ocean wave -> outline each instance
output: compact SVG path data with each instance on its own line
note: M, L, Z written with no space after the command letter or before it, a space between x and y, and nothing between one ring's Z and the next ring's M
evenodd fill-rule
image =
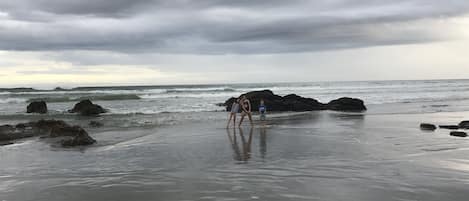
M31 102L39 101L52 102L68 102L73 101L72 98L68 97L45 97L41 98L31 98L26 101L26 102L30 103Z
M88 99L94 101L103 101L124 100L136 100L141 99L141 97L135 94L122 94L116 95L118 94L113 94L111 95L105 95L85 96L76 98L72 97L66 97L68 96L62 97L52 97L32 98L27 100L26 102L42 101L51 102L68 102L79 101Z
M0 104L4 104L17 103L25 103L26 101L26 99L20 98L6 98L4 99L0 99Z
M80 98L81 100L85 99L96 100L108 101L117 100L136 100L141 99L141 97L135 94L118 94L120 95L115 94L111 95L93 96L86 97L82 97Z
M194 99L194 98L198 99L203 98L214 99L221 99L226 100L227 97L237 96L240 94L236 92L220 92L218 93L175 93L155 94L143 94L139 96L143 99Z
M168 89L164 92L167 93L209 93L226 92L232 92L236 91L235 89L231 88L183 88L179 89Z

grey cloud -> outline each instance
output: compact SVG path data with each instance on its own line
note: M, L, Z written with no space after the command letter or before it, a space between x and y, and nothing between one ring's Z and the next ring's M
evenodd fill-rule
M192 0L174 0L170 1L156 0L90 0L76 1L54 0L18 0L0 2L0 12L9 13L8 17L0 17L0 49L11 50L53 51L58 50L96 50L131 53L224 54L256 54L302 52L387 45L421 43L448 39L434 29L419 24L419 20L444 19L469 13L469 2L462 0L441 1L437 0L370 0L354 1L350 0L320 1L297 0L291 1L276 0L272 1L254 0L227 1L217 0L200 1ZM408 26L402 27L407 22Z
M96 69L82 68L75 69L69 68L65 69L61 68L50 68L46 70L20 70L15 72L19 74L34 75L32 74L41 75L52 75L50 74L57 75L68 75L87 74L105 73L107 72L102 71L94 70Z

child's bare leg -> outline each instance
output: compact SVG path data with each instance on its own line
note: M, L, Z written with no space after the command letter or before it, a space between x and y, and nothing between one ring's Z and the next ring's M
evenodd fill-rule
M237 126L236 125L236 117L237 115L235 114L237 113L233 114L233 127Z
M227 129L229 127L231 120L233 116L233 115L231 112L229 115L229 119L227 125Z
M253 126L253 122L251 113L248 113L248 117L250 121L251 126Z
M238 125L238 127L241 127L241 125L244 119L245 115L241 115L241 117L240 121Z

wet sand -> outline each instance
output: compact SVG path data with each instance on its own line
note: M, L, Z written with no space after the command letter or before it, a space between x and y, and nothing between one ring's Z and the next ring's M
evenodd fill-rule
M31 139L15 144L0 147L0 200L44 201L121 200L275 200L328 200L332 201L369 200L435 200L467 200L469 175L469 139L451 137L448 130L438 130L434 132L421 132L418 126L421 122L444 124L454 124L469 117L469 113L395 114L352 114L322 111L292 115L279 115L275 118L270 117L263 125L256 121L256 126L251 129L247 122L242 128L225 128L226 113L217 113L217 120L184 123L176 125L145 129L107 130L93 133L93 137L98 140L98 144L87 148L67 149L55 148L43 141Z

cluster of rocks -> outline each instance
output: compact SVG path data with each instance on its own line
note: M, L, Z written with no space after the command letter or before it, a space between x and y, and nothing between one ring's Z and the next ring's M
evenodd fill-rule
M60 138L59 144L64 147L82 146L94 144L97 141L90 137L84 129L78 126L72 126L60 120L42 120L35 122L23 123L15 125L4 125L0 126L0 145L12 144L11 141L24 138L39 136L42 138ZM92 103L89 99L78 102L71 110L67 112L73 113L77 113L84 116L95 116L108 111L99 105ZM27 113L35 113L44 114L48 112L47 103L44 101L32 101L27 107ZM104 125L96 121L91 121L89 125L92 127L100 127Z
M39 136L42 138L60 138L59 144L64 147L69 147L89 145L96 143L96 140L89 136L87 132L82 128L78 126L73 126L68 124L61 120L38 120L40 121L26 123L22 123L15 125L4 125L0 126L0 140L1 144L7 144L14 140L31 137Z
M456 125L439 125L437 128L437 126L433 124L425 123L420 124L420 129L426 131L434 131L438 128L443 129L445 129L454 130L450 132L450 136L461 137L466 137L469 135L465 132L459 130L465 129L463 130L465 130L469 129L469 121L463 121Z
M331 101L326 104L318 101L312 98L306 98L293 94L288 95L284 96L280 96L275 94L269 90L264 90L262 91L254 91L243 94L239 97L246 96L250 100L252 108L258 108L261 100L264 100L265 104L269 111L291 111L300 112L305 111L328 110L357 112L366 111L367 109L362 100L354 98L348 98L346 97ZM226 101L220 106L225 106L227 111L230 111L232 104L236 101L237 97L232 97Z
M102 107L100 105L94 104L89 100L87 99L88 100L83 100L76 104L75 105L71 110L68 111L71 113L77 113L84 116L94 116L98 115L102 113L106 113L107 111ZM30 103L27 107L27 113L38 113L42 114L47 113L48 109L47 110L47 105L45 101L35 101Z

